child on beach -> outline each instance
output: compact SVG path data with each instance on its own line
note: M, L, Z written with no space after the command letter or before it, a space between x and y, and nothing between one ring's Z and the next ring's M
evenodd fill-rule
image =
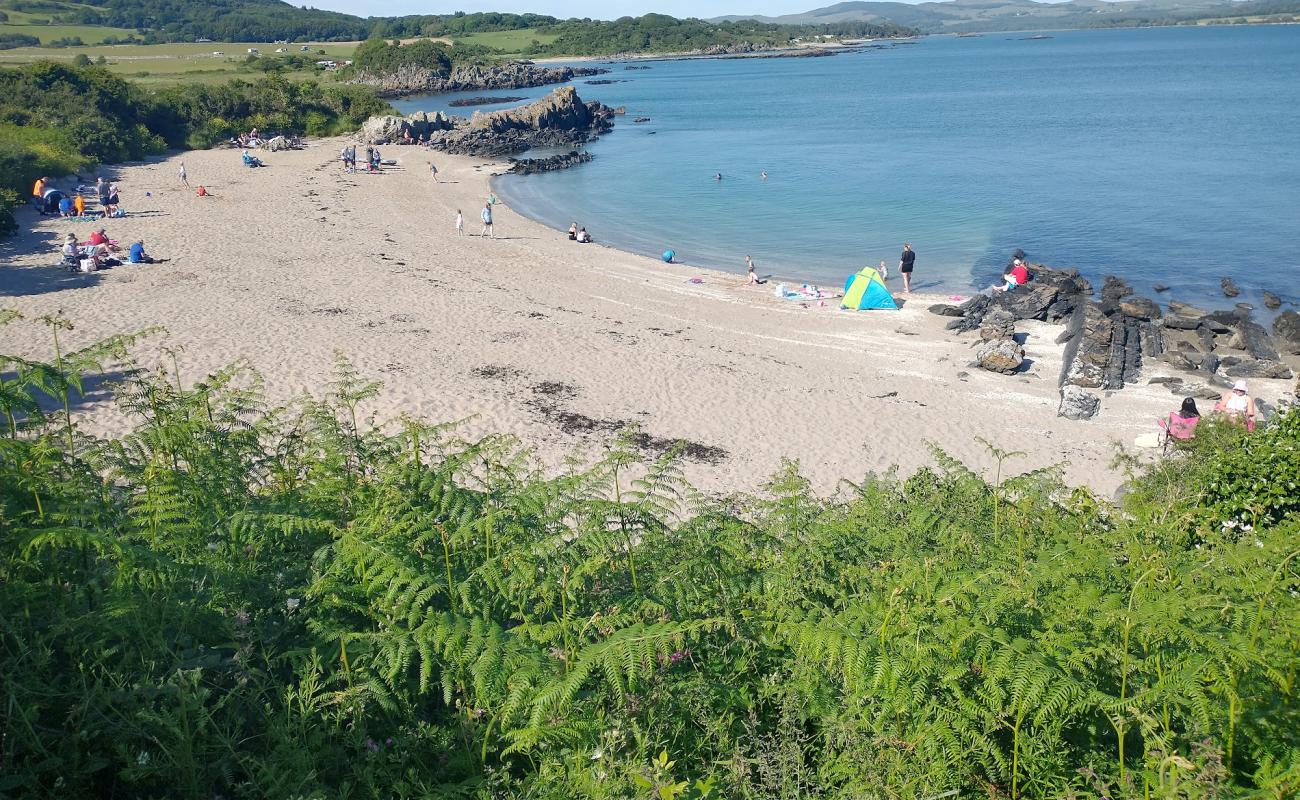
M455 221L455 228L458 236L464 236L464 222L461 210L457 209Z
M438 183L438 170L435 164L430 163L430 171L432 176L435 183Z
M84 216L85 212L85 199L78 193L73 199L73 203L74 215L78 217Z
M182 160L179 165L179 179L184 186L188 188L190 184L189 184L185 165Z
M883 280L887 280L889 276L889 272L885 260L880 260L878 270L882 279Z
M765 282L765 281L759 279L756 273L755 265L750 255L746 255L745 259L747 267L747 283L750 285L759 285Z

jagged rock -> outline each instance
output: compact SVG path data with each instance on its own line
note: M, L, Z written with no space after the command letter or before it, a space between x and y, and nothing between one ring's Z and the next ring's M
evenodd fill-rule
M1015 332L1015 326L1016 318L1006 311L1000 309L996 309L984 316L980 329L980 336L983 341L990 341L1012 338Z
M1211 331L1217 334L1228 334L1233 332L1233 328L1240 320L1240 316L1235 312L1222 310L1218 310L1205 315L1202 320Z
M1256 323L1246 320L1241 320L1236 326L1228 346L1235 349L1245 350L1255 359L1270 361L1280 361L1281 357L1274 346L1266 330Z
M276 136L266 142L263 146L263 148L272 152L277 152L291 149L292 147L289 141L283 136Z
M1168 305L1171 314L1198 319L1209 315L1210 311L1176 300L1171 300Z
M1176 349L1189 354L1194 354L1199 357L1204 351L1193 343L1185 340L1177 342Z
M983 369L1004 374L1011 374L1017 372L1024 360L1024 349L1012 339L1002 339L987 342L976 352L976 363Z
M1155 320L1163 317L1159 306L1153 301L1147 298L1139 297L1132 297L1124 300L1120 303L1120 310L1126 316L1146 320Z
M1067 346L1064 356L1065 368L1065 382L1079 386L1095 388L1102 387L1106 382L1107 365L1111 355L1111 341L1114 336L1114 324L1111 318L1105 314L1097 303L1089 302L1080 307L1070 325L1077 333Z
M1233 280L1228 277L1222 277L1220 283L1222 290L1225 296L1231 298L1237 297L1240 293L1240 291Z
M523 175L534 174L542 172L559 170L591 161L593 156L585 151L570 151L569 153L553 155L545 158L531 159L510 159L511 165L511 172Z
M1077 420L1091 419L1098 412L1100 405L1100 398L1075 385L1067 384L1061 389L1061 400L1057 415L1070 419Z
M1148 385L1158 384L1162 384L1171 386L1182 385L1184 381L1184 378L1173 376L1161 376L1159 377L1153 377L1148 380Z
M1100 299L1103 304L1116 304L1124 298L1133 295L1133 290L1126 281L1115 276L1105 276L1103 287L1099 295Z
M1275 310L1281 307L1282 301L1280 297L1273 293L1266 290L1262 293L1265 307L1270 310Z
M1002 294L996 300L996 304L1008 312L1017 320L1046 320L1048 310L1056 300L1060 292L1057 287L1049 285L1028 285Z
M1251 316L1255 308L1252 304L1245 302L1239 302L1234 305L1234 309L1240 318L1245 319Z
M1169 286L1161 283L1157 283L1152 286L1154 291L1158 293L1162 293L1171 290Z
M1291 378L1293 374L1290 368L1280 362L1254 359L1238 359L1231 357L1225 357L1222 361L1225 367L1224 373L1229 377L1236 378L1256 378L1287 379Z
M504 157L539 147L572 147L586 143L612 127L612 110L598 102L584 103L573 87L559 87L547 96L528 105L486 113L476 112L467 122L461 118L438 118L435 123L440 127L445 124L451 129L431 134L430 146L440 151L484 157ZM580 163L587 159L567 156L551 162L551 167ZM367 124L381 125L378 118L372 118Z
M357 137L363 142L369 144L386 144L401 139L406 127L406 121L403 117L392 115L386 116L372 116L363 123Z
M1202 352L1213 352L1217 346L1214 330L1208 325L1203 324L1197 328L1197 333L1201 346Z
M1184 353L1179 351L1167 351L1162 357L1169 365L1177 369L1189 371L1194 371L1198 369L1200 364L1199 360L1195 360Z
M1208 373L1213 374L1217 372L1220 366L1221 362L1219 357L1212 353L1205 353L1202 357L1200 365L1201 369Z
M1272 327L1280 348L1291 354L1300 354L1300 314L1293 310L1288 310L1281 313L1273 322Z
M1167 316L1162 319L1163 326L1168 328L1180 330L1195 330L1202 325L1202 317Z

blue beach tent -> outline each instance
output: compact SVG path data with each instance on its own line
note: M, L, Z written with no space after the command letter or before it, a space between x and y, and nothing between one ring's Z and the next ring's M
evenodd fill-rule
M841 308L857 310L880 309L899 309L877 269L867 266L848 278L846 282Z

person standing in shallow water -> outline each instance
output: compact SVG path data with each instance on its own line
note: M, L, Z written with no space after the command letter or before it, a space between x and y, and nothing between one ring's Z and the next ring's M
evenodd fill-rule
M912 249L910 243L905 243L900 257L899 270L902 275L904 283L904 291L910 294L910 281L914 266L915 258L915 253Z

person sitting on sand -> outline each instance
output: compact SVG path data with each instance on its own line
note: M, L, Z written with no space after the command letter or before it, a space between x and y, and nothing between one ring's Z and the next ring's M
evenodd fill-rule
M244 165L250 168L255 168L264 166L263 162L259 159L255 157L252 157L248 150L243 150L242 158Z
M401 143L408 146L414 144L414 140L410 133L409 129L404 131L402 141Z
M592 239L584 226L577 232L575 240L579 243L590 243Z
M576 240L577 236L577 222L573 222L568 230L568 236L569 240Z
M992 291L1005 292L1015 289L1019 284L1012 266L1008 266L1004 268L1002 276L1002 283L992 286Z
M1255 400L1248 393L1247 382L1243 379L1239 379L1234 384L1231 391L1223 393L1214 410L1225 414L1235 420L1244 421L1248 431L1253 431L1256 414Z
M145 252L143 239L132 244L129 249L128 262L134 264L151 264L155 263L155 259L150 256Z
M759 285L765 282L757 277L755 265L750 255L746 255L745 259L747 270L747 283L750 285Z

